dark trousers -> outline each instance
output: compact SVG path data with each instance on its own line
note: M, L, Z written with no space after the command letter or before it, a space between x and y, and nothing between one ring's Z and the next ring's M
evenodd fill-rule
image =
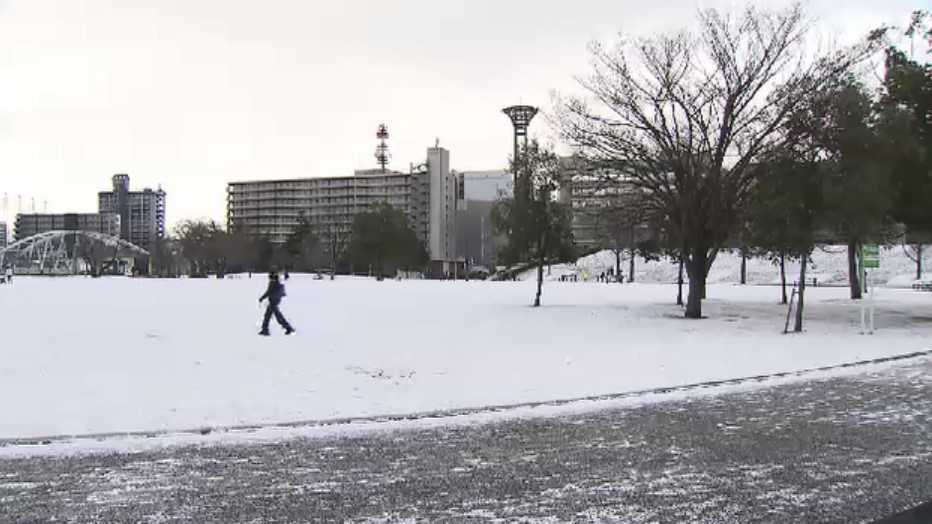
M273 315L278 323L286 330L291 331L292 327L279 309L279 302L269 301L264 316L262 327L262 332L267 332L269 327L270 320Z

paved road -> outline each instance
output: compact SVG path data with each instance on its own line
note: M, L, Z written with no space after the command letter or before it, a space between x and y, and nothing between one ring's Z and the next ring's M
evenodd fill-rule
M402 521L483 522L733 522L737 523L866 522L932 498L932 364L920 362L894 369L850 377L811 381L746 392L552 419L526 420L475 427L397 433L328 440L302 440L262 445L175 449L141 454L0 460L0 522L139 522L166 523L393 522Z

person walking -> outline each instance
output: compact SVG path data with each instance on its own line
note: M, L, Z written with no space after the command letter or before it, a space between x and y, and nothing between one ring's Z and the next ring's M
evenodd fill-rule
M6 283L11 284L13 280L13 270L12 266L8 266L5 270L5 277Z
M279 308L282 299L285 295L285 290L284 285L280 282L278 274L274 271L269 273L269 282L267 290L259 299L260 304L268 298L268 302L259 334L263 336L269 336L269 325L271 317L274 315L276 320L285 331L285 335L290 335L295 331L281 312Z

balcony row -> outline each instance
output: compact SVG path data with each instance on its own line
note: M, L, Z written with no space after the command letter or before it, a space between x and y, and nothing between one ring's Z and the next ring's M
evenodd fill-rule
M333 191L360 190L374 188L409 188L413 185L407 180L400 180L396 181L368 181L353 183L328 185L312 184L307 184L290 187L277 187L261 186L255 187L233 186L228 186L227 192L233 194L264 192L282 194L291 192L308 191Z

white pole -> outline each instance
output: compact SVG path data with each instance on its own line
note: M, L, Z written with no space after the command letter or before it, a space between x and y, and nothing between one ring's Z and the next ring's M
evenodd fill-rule
M860 300L861 328L861 334L867 333L866 320L866 308L865 299ZM863 278L863 272L862 275L862 281L858 284L863 287L864 283Z
M864 247L863 243L860 243L858 249L859 260L860 268L860 274L861 278L860 283L862 293L869 292L867 286L866 282L867 274L867 269L864 264Z
M861 334L866 334L866 307L862 299L860 308L861 318Z
M484 213L480 217L480 258L482 261L483 266L487 266L485 259L485 246L484 223Z
M869 323L870 329L869 333L873 334L874 330L874 299L875 287L869 287L869 295L868 299L870 303L869 306L870 314Z

